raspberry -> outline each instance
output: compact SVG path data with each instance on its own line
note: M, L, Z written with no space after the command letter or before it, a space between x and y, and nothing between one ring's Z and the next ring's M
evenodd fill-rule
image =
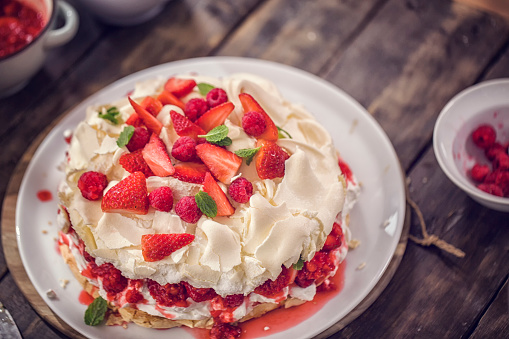
M150 134L146 128L142 127L136 127L133 134L128 143L126 146L129 151L132 152L143 148L148 142L150 138Z
M331 255L326 252L317 252L313 258L313 259L305 263L303 269L299 270L295 280L296 284L301 287L306 287L310 285L315 281L324 278L328 275L334 270L335 266L332 259Z
M342 243L343 232L341 227L338 223L334 223L331 232L327 237L323 247L321 251L330 251L340 247Z
M128 279L121 275L121 272L117 269L110 263L106 263L92 269L93 273L102 278L102 284L104 289L108 294L108 296L112 296L123 291L127 287L128 283Z
M473 180L479 182L483 182L490 172L490 168L486 165L475 164L470 171L470 175Z
M144 298L142 294L138 291L133 289L131 289L126 292L126 301L129 303L135 304L143 300Z
M242 126L245 132L249 135L256 137L262 134L266 129L266 122L264 116L259 112L251 111L244 114L242 118Z
M226 93L223 89L217 88L213 88L206 96L206 100L210 108L212 108L228 101L228 98Z
M499 143L496 142L495 144L485 150L485 154L487 158L491 161L493 161L498 153L505 153L507 149L507 147L505 147Z
M201 98L194 98L190 100L185 104L184 112L188 119L194 122L206 112L209 108L207 101Z
M509 196L509 171L500 171L500 170L495 173L497 173L495 179L495 185L496 185L501 188L504 195L505 196Z
M238 177L240 178L235 179L228 188L228 193L233 200L239 203L247 203L253 194L253 184L243 177Z
M198 207L196 202L194 196L185 196L179 200L175 207L175 211L178 216L184 221L190 223L197 223L202 215L201 211Z
M485 192L493 195L502 197L504 196L503 192L501 188L495 184L488 184L482 183L477 186L479 189Z
M167 284L163 286L152 280L148 279L147 283L150 295L160 304L164 306L174 306L187 307L188 303L186 302L187 296L186 290L182 284Z
M507 153L499 152L495 157L494 161L493 162L494 169L508 171L509 169L509 155L505 154Z
M486 149L490 147L495 143L496 139L496 132L494 128L490 125L481 125L472 133L472 137L475 144L479 147L483 149Z
M239 338L242 332L240 328L239 327L224 323L215 323L211 329L210 332L210 339L234 339Z
M209 300L217 296L216 292L211 288L196 288L186 282L182 282L186 290L189 297L196 302L200 302L204 301Z
M78 181L78 187L80 190L82 195L85 199L92 200L99 200L102 196L104 190L108 184L107 176L101 173L92 171L88 171L81 175Z
M261 285L255 288L254 292L261 295L268 297L274 296L276 294L289 284L291 276L289 269L283 266L282 267L282 271L275 281L269 280L266 281Z
M227 307L231 308L235 308L239 306L243 303L244 299L244 295L242 294L236 294L234 295L230 295L226 296L223 300L224 305Z
M169 212L173 206L173 196L171 188L166 186L165 186L154 189L149 195L149 200L150 206L154 207L157 210L165 212Z
M197 159L196 151L195 146L196 148L197 143L194 139L188 136L182 136L177 139L172 148L171 155L176 159L185 162L195 160Z

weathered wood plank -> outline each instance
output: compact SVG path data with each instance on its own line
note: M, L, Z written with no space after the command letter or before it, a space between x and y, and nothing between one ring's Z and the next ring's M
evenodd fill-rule
M404 168L411 164L418 152L429 142L436 117L447 101L459 91L474 83L483 69L497 53L509 36L509 23L500 18L484 13L463 5L440 0L424 1L419 0L411 1L392 0L386 4L334 66L326 78L348 92L370 111L386 131L394 145Z
M16 285L11 275L7 275L0 283L0 299L11 314L18 327L18 328L25 339L34 338L46 338L50 339L57 338L64 338L66 337L54 330L41 320L41 319L31 307L21 292Z
M509 228L500 226L507 219L507 214L490 210L476 203L452 183L439 168L432 151L430 149L411 173L410 195L419 205L424 215L430 234L435 234L466 252L466 257L460 259L434 248L424 248L409 242L402 261L392 281L375 303L355 321L335 337L342 338L361 338L373 336L391 338L407 337L418 338L454 338L463 337L471 325L475 323L484 309L488 306L497 290L506 279L509 271L509 260L507 260L507 245L509 241ZM420 237L420 227L414 214L410 233Z
M257 58L270 60L294 66L316 74L326 67L332 56L341 54L343 50L359 29L363 28L364 22L372 13L377 11L379 6L388 0L349 1L299 1L273 0L265 3L243 23L218 51L218 55L240 56Z
M504 285L497 295L494 301L481 319L478 325L470 338L472 339L483 338L495 338L500 337L501 334L505 333L509 333L509 315L508 311L509 307L509 285L507 279Z

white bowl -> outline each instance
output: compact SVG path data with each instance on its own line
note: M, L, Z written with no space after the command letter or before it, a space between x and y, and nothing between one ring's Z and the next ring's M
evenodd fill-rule
M494 196L478 189L467 173L475 163L488 164L489 160L485 157L484 152L475 146L470 135L480 124L491 124L497 132L497 141L505 145L509 140L509 79L498 79L480 83L464 90L451 99L447 105L441 111L435 125L433 139L434 151L439 164L449 179L476 201L489 208L500 211L509 212L509 198Z
M45 60L47 50L64 44L71 40L75 35L77 31L79 23L79 19L77 14L73 7L64 1L48 0L22 0L22 2L30 6L43 14L45 22L45 26L37 37L21 49L0 59L0 98L6 97L15 93L22 89L28 82L39 70L42 66ZM63 23L61 27L54 27L58 16L62 17Z

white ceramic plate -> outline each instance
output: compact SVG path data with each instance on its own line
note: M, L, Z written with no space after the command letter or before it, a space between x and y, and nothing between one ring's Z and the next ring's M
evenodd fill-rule
M291 67L270 62L243 58L214 57L178 61L150 68L131 75L116 82L90 97L72 110L48 135L37 150L24 176L19 192L16 219L19 249L26 271L37 291L54 312L69 325L86 336L94 338L105 337L137 338L149 336L153 338L192 338L189 333L180 329L157 331L132 325L126 330L120 327L91 327L83 324L83 315L86 307L77 302L81 289L55 248L57 200L42 203L35 195L42 189L50 189L56 198L57 186L64 176L56 167L63 161L67 145L64 141L63 132L67 129L72 129L84 118L86 107L92 104L107 103L126 95L137 81L154 77L193 72L218 77L239 72L250 72L270 79L278 86L283 96L293 102L302 103L330 131L337 147L363 185L362 195L351 215L351 229L354 237L360 240L362 245L347 255L344 289L312 317L292 328L266 338L308 338L320 333L341 319L360 303L379 281L394 253L402 232L405 209L404 179L397 156L386 134L368 112L349 96L331 84L313 75ZM48 299L45 292L52 288L58 296L57 300ZM60 285L60 279L67 279L71 281L64 290ZM366 266L360 270L355 269L364 262ZM41 230L47 230L49 234L43 234Z

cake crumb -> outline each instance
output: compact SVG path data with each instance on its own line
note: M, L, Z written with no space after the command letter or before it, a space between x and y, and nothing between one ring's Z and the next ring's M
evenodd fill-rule
M264 327L264 331L266 331L270 330L270 327L266 326Z
M53 225L52 221L48 221L48 225L51 226Z
M43 235L44 234L47 234L49 232L46 230L42 230Z
M57 296L55 292L51 289L50 289L46 291L46 296L50 299L57 299Z
M382 227L382 228L386 228L390 223L389 219L387 219L383 222Z
M422 179L422 183L425 184L428 182L428 178L427 177L423 177Z
M69 280L67 279L60 279L60 286L65 289L66 287L69 282Z
M366 262L362 262L356 269L357 270L361 270L366 266Z
M352 250L356 248L360 245L360 241L357 239L351 239L348 243L348 248Z

